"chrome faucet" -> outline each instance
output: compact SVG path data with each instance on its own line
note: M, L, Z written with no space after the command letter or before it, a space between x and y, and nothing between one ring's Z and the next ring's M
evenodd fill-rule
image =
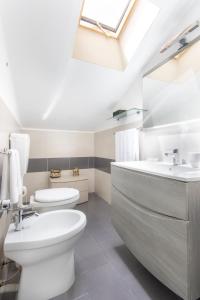
M17 231L21 231L23 228L23 221L25 218L29 218L34 215L37 216L39 216L39 214L35 211L32 210L32 206L30 204L18 206L15 204L11 204L11 201L9 200L2 200L0 203L0 217L4 211L10 212L13 214L12 219L13 223L14 222L16 232Z
M172 156L173 160L173 165L175 166L179 165L179 152L177 148L175 149L173 149L172 152L167 152L166 151L165 156Z
M39 214L35 211L33 211L31 206L29 205L21 207L16 207L18 208L14 209L14 213L13 220L14 218L15 231L21 231L23 228L23 220L27 218L29 218L34 215L39 216Z

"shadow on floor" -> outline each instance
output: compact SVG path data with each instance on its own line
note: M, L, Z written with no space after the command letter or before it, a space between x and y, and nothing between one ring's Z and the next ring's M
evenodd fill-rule
M157 300L179 300L183 299L181 298L174 293L164 285L145 268L135 257L128 249L125 245L115 247L115 250L121 259L127 267L136 281L138 282L138 286L140 286L140 289L145 291L146 296L147 294L148 299ZM139 293L141 292L140 290Z

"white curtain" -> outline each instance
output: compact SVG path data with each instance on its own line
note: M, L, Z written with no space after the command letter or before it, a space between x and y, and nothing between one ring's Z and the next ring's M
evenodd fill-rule
M139 130L135 128L127 130L116 132L115 137L115 160L120 162L121 161L132 161L139 160Z

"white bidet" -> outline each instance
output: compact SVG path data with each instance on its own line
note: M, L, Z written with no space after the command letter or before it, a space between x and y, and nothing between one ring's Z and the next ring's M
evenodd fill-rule
M68 209L70 210L63 210L51 211L28 219L23 222L24 230L15 232L14 228L14 224L11 224L4 245L5 255L9 258L15 261L22 266L22 272L19 285L18 300L47 300L65 292L71 287L74 281L74 246L76 242L80 237L86 225L86 216L80 211Z

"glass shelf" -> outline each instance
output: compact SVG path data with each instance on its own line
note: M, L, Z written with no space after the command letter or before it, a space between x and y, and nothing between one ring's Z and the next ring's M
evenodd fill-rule
M122 112L115 116L113 116L107 119L107 120L116 119L114 120L119 120L123 118L130 116L128 115L139 114L143 112L147 112L147 110L145 109L134 107L132 108L131 108L127 110L123 110Z

